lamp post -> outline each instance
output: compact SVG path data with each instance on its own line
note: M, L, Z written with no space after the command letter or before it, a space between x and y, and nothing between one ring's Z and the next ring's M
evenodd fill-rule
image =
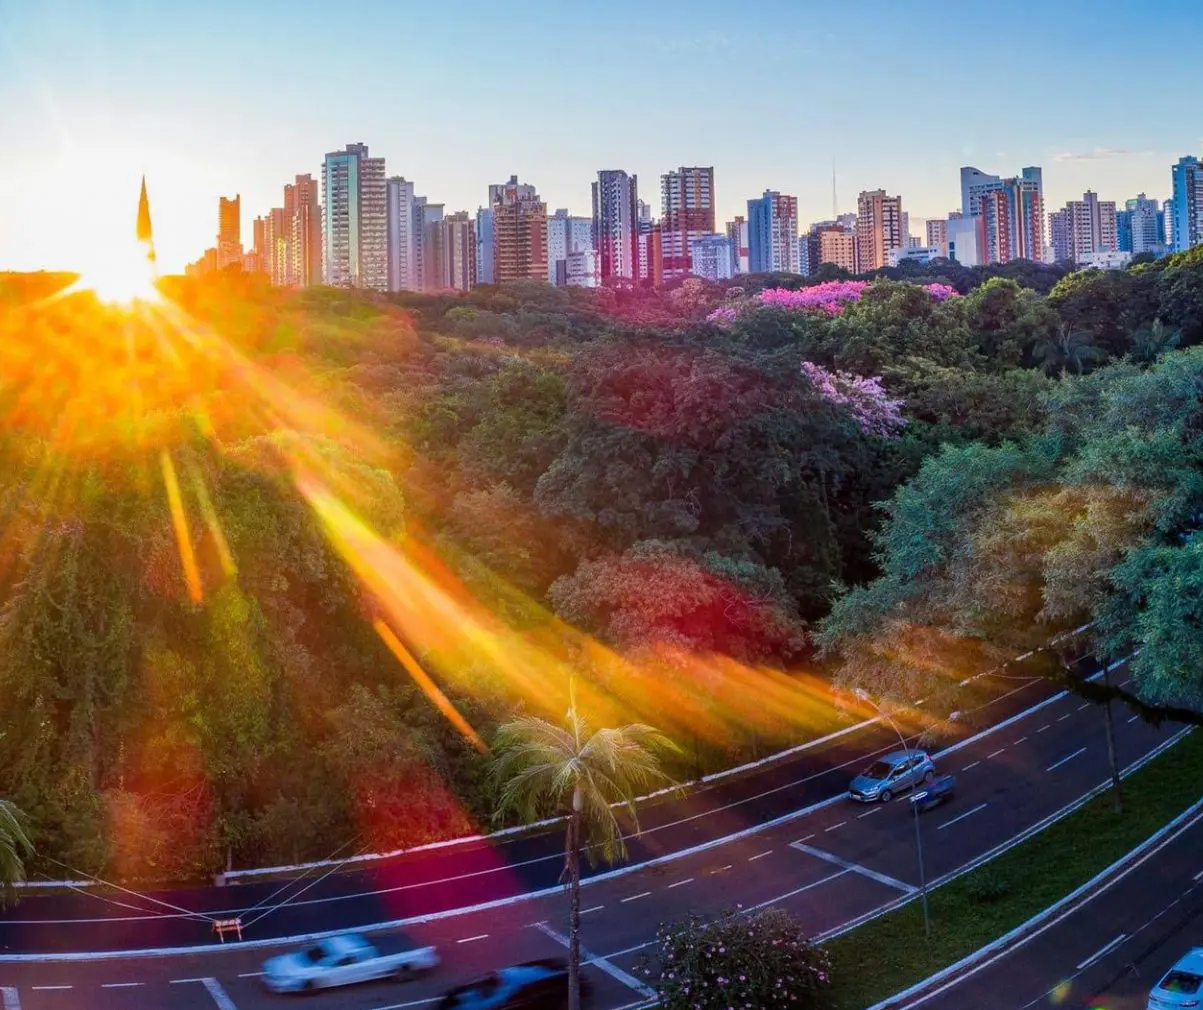
M926 938L930 939L930 921L922 840L919 819L919 811L917 803L911 802L914 821L921 898ZM877 704L868 693L862 689L857 689L855 693L858 699L869 703L896 733L905 752L911 750L897 725L888 713Z

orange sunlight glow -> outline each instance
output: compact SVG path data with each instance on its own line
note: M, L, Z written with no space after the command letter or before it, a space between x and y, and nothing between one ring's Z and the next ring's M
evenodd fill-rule
M83 271L75 288L93 291L101 301L118 306L131 306L138 302L155 303L161 299L154 283L154 265L146 245L131 237L127 241L111 243L102 253L98 253Z

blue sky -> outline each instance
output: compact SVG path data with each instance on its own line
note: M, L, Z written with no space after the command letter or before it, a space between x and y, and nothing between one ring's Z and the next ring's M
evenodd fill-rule
M1168 195L1170 163L1203 147L1203 61L1187 55L1203 53L1203 4L1195 0L1054 0L1010 3L936 0L529 0L513 5L480 0L289 2L242 0L0 0L0 269L69 265L108 231L132 221L140 171L148 174L161 262L176 270L214 241L217 195L241 193L247 243L252 217L281 202L281 186L299 172L318 173L323 153L360 139L435 202L474 210L489 185L514 173L536 185L549 206L589 213L589 184L599 167L637 171L645 198L658 204L658 174L681 164L715 164L720 223L767 187L798 195L803 223L830 215L832 160L837 166L841 210L853 209L859 189L898 191L913 219L944 214L959 203L958 168L964 163L1007 175L1028 164L1043 165L1047 202L1055 207L1091 186L1107 199Z

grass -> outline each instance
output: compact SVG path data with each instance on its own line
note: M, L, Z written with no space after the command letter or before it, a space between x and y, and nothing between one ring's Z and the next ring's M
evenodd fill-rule
M840 1010L860 1010L926 978L1001 936L1077 888L1161 828L1202 796L1203 734L1196 731L1124 781L1125 813L1116 814L1111 791L1103 793L1079 810L978 869L930 893L931 941L925 944L921 903L916 900L831 942L834 990Z

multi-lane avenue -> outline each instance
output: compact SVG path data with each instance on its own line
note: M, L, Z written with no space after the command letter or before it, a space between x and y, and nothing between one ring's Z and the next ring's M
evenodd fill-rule
M913 833L906 801L863 807L844 800L823 803L848 776L849 768L805 768L815 755L796 765L768 770L783 781L745 779L710 796L667 806L649 821L654 830L638 854L663 857L654 865L628 867L629 873L597 876L584 887L584 938L601 1010L636 1004L645 998L639 970L659 922L724 908L782 906L800 917L815 935L825 934L914 892L918 879ZM1099 712L1071 696L1049 698L1034 687L1003 704L1036 706L1004 715L994 729L966 738L941 754L939 764L959 777L957 799L923 817L926 877L937 881L1051 817L1107 779L1106 749ZM356 874L379 921L404 920L441 905L440 914L402 927L413 944L436 944L445 962L433 976L413 983L376 985L313 998L314 1008L418 1007L431 1003L446 988L505 963L563 953L565 899L559 892L537 895L560 872L554 857L519 867L503 865L521 846L550 843L528 839L509 847L473 847L478 866L468 877L460 863L442 880L435 863L417 862L418 877L390 867L384 889L367 874ZM275 947L76 960L46 954L53 946L99 951L129 943L125 923L50 923L21 905L3 926L0 974L6 1009L196 1007L261 1007L284 999L264 993L256 980L260 963ZM1171 740L1178 727L1154 728L1120 714L1115 727L1119 760L1127 768ZM890 740L871 731L853 735L861 753L851 754L847 737L825 752L830 765L858 766ZM291 922L328 929L345 923L346 895L334 894ZM162 922L163 937L142 946L178 943L176 919ZM13 962L12 955L33 949L43 956ZM58 929L70 932L71 942L52 943ZM416 895L459 895L434 902ZM454 912L487 902L490 908ZM673 836L673 846L655 838Z

